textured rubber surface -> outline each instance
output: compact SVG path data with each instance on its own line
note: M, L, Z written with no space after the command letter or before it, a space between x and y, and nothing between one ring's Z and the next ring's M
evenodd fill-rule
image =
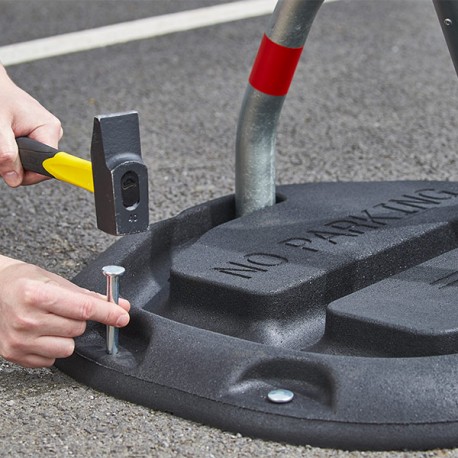
M420 449L458 446L457 428L458 356L458 312L454 298L458 281L457 259L458 182L391 182L383 183L329 183L281 186L275 206L235 220L231 196L197 206L174 218L151 226L147 234L124 237L75 278L77 284L97 290L103 282L101 266L116 263L126 267L122 293L133 299L135 307L130 325L120 333L120 354L114 358L105 353L103 327L95 324L78 340L76 353L71 359L60 361L58 367L77 379L112 395L236 432L274 440L350 449ZM276 387L294 391L295 399L289 404L277 405L267 401L267 393Z

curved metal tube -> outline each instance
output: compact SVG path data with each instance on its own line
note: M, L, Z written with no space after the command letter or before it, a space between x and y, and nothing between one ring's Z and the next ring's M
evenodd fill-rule
M451 0L433 0L433 3L450 53L456 71L458 74L458 2Z
M235 188L237 216L241 216L274 204L275 200L275 155L276 129L281 110L298 60L314 19L324 0L280 0L277 4L260 48L250 76L250 81L245 94L238 123L236 143L236 182Z

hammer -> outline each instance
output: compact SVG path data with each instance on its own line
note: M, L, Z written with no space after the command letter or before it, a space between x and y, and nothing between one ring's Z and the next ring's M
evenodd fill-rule
M91 149L91 161L81 159L26 137L20 137L16 139L22 164L24 168L77 186L94 193L97 222L98 228L112 235L122 235L143 232L148 228L149 220L148 193L148 178L147 169L141 158L141 153L138 112L129 112L95 116L94 121Z

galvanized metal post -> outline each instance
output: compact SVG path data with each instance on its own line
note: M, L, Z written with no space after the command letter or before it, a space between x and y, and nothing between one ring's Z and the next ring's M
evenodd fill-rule
M275 204L275 153L276 129L281 110L305 42L316 14L324 0L280 0L277 4L268 28L263 38L252 70L239 117L236 144L236 210L238 217L271 205Z
M456 71L458 74L458 2L455 0L433 0L437 15L439 19L449 50Z

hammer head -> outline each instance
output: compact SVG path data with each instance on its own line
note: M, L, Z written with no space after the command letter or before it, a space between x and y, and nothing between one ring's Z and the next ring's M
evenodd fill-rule
M138 112L128 112L96 116L94 122L91 150L91 156L97 224L98 228L112 235L122 235L143 232L148 228L149 220L148 191L148 178L147 169L141 158L141 153Z

